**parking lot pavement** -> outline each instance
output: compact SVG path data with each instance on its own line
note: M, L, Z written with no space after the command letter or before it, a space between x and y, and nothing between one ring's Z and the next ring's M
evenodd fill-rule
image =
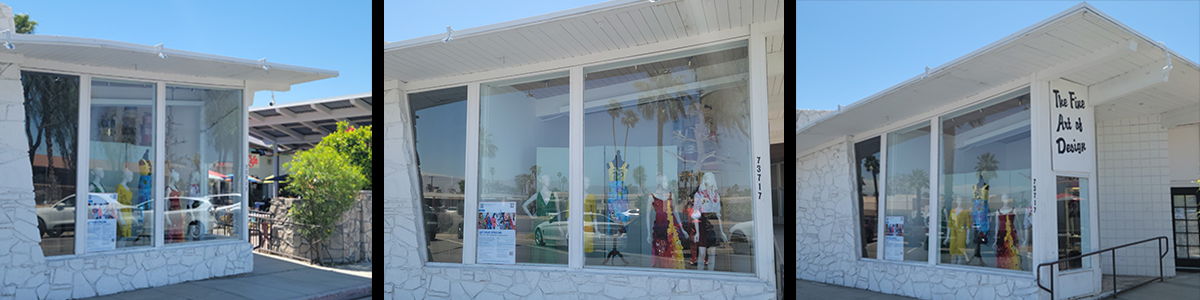
M274 256L254 253L254 270L248 274L202 280L131 291L91 298L101 300L179 299L202 299L225 300L253 299L356 299L371 296L371 270L369 262L333 267L321 267Z

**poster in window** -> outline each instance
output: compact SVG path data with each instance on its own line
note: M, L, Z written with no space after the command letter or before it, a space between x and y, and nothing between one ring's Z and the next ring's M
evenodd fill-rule
M886 222L885 231L885 260L903 261L904 256L904 230L903 226L904 220L902 216L887 216L885 222Z
M88 195L87 228L87 251L91 252L111 250L115 249L117 222L120 218L120 211L118 208L117 194L113 193L91 193Z
M516 202L480 202L478 213L478 222L477 263L484 264L515 264L515 249L516 227L515 221Z

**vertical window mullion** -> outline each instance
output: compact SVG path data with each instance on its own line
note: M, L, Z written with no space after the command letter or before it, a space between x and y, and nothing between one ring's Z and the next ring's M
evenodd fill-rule
M152 230L152 234L153 238L152 247L162 247L164 244L164 207L167 203L165 196L165 184L164 180L165 170L165 140L166 90L165 82L160 81L155 83L155 99L153 109L155 110L154 125L154 141L153 141L155 152L152 181L154 210L154 226Z
M475 264L477 248L477 231L475 227L478 219L479 163L479 138L481 110L480 93L480 82L471 82L467 87L466 148L465 178L464 209L465 209L463 225L463 254L462 263L468 265Z
M90 124L92 76L84 74L80 76L79 100L78 135L76 165L77 172L76 176L75 221L74 255L86 254L86 235L81 239L79 232L87 232L86 213L86 206L87 201L89 176L90 164L90 147L84 145L90 145Z
M886 193L888 178L887 170L888 154L888 134L880 134L879 169L879 173L880 177L877 182L876 199L877 208L876 215L876 259L884 260L885 248L886 242L884 232L886 221Z
M568 215L583 216L584 212L583 169L583 97L584 79L582 67L574 67L569 70L569 155L570 159L569 166L569 179ZM568 248L568 267L572 269L581 269L584 264L584 217L574 217L568 219L568 235L569 239Z
M936 117L929 120L930 126L930 131L929 176L929 213L932 217L927 228L934 233L929 234L927 241L930 250L928 254L928 264L933 265L937 264L940 260L940 245L939 240L942 232L941 227L941 218L940 193L940 177L941 171L938 167L940 162L940 154L941 128L940 123Z

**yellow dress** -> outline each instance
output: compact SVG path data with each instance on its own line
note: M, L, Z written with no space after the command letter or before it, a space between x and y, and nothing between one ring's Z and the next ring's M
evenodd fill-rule
M947 220L949 231L949 251L950 255L966 255L964 250L965 246L967 231L966 229L971 219L969 212L965 209L956 214L951 209L951 217Z
M594 230L595 226L592 214L596 212L595 199L592 194L588 194L585 199L585 207L584 222L584 239L585 253L592 253L594 249L593 241L594 239Z
M131 206L133 193L123 185L118 185L116 190L117 192L117 200L123 206L120 210L120 216L125 222L118 222L117 233L119 237L128 237L132 235L131 228L133 221Z

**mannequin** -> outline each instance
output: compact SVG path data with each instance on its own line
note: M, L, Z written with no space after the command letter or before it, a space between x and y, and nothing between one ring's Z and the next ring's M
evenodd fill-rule
M138 199L137 203L140 204L147 202L153 199L152 192L152 165L149 156L149 149L144 154L142 159L138 163L139 168L138 189ZM147 205L143 208L149 210L153 209L153 205Z
M629 215L621 213L628 210L628 201L627 197L628 189L624 185L625 174L628 172L628 164L622 159L620 150L617 150L614 159L606 164L607 175L609 181L607 195L607 214L611 220L623 228L629 221ZM605 259L601 264L606 264L614 257L619 257L625 265L630 264L617 249L614 242L610 251L606 254ZM606 232L615 232L610 227Z
M716 192L717 186L715 180L715 176L711 173L705 173L700 184L699 189L695 194L694 199L694 209L691 217L700 221L696 225L696 230L697 234L692 237L694 243L693 246L699 247L698 252L699 256L704 258L704 265L711 270L715 265L715 253L708 253L707 248L716 246L719 242L716 239L715 234L719 233L721 238L720 242L725 242L729 240L724 231L721 213L720 197ZM716 219L718 224L715 232L710 220Z
M646 224L647 228L646 232L653 232L647 236L647 241L652 250L652 267L681 269L685 268L682 253L682 245L679 237L681 235L687 238L687 233L683 232L679 217L673 206L674 195L668 191L668 181L666 176L660 173L657 176L658 189L650 195L652 201L646 201L646 212L654 211L654 214L648 214Z
M988 240L988 235L990 226L988 198L988 192L989 188L988 184L984 181L981 175L978 182L974 187L973 195L974 209L972 213L973 242L975 245L975 252L971 258L967 261L968 265L978 257L981 266L987 266L981 255L981 246L985 244L991 244Z
M118 237L128 237L132 235L130 224L133 223L131 206L132 204L132 193L128 188L126 184L133 181L133 172L126 169L123 173L122 181L116 186L117 198L120 205L119 215L120 225L117 229Z
M200 185L201 183L201 174L198 172L193 172L190 177L189 196L197 197L201 195Z
M1012 200L1007 193L1001 195L1003 205L997 212L993 214L994 218L993 220L997 226L994 238L996 253L997 267L1007 269L1020 270L1020 256L1018 255L1016 231L1017 225L1015 221L1016 211L1012 205Z
M966 201L962 196L955 197L955 208L949 211L947 221L947 235L942 242L948 245L951 263L956 264L961 264L967 260L966 255L964 250L967 237L967 227L970 221L970 211L964 205Z
M530 218L541 221L547 219L549 215L561 212L558 206L558 202L555 196L550 190L550 177L547 175L542 175L539 179L540 184L538 190L526 201L521 206ZM544 249L534 248L533 263L557 263L557 254L548 249ZM529 210L529 203L534 203L534 212ZM554 204L553 208L549 207ZM560 236L564 236L560 232Z
M89 191L93 193L106 193L102 185L101 186L101 181L104 177L105 173L104 169L98 167L91 170L91 181L89 184Z
M169 174L169 182L166 188L166 196L168 197L167 208L168 211L183 210L179 197L182 195L176 185L179 180L179 174L173 170ZM167 237L172 237L177 240L182 241L183 239L184 231L182 227L168 226ZM168 225L172 225L173 223L170 217L163 218Z
M183 196L181 192L177 187L178 183L180 180L180 176L178 172L172 170L169 174L169 183L166 191L167 197L178 197Z

